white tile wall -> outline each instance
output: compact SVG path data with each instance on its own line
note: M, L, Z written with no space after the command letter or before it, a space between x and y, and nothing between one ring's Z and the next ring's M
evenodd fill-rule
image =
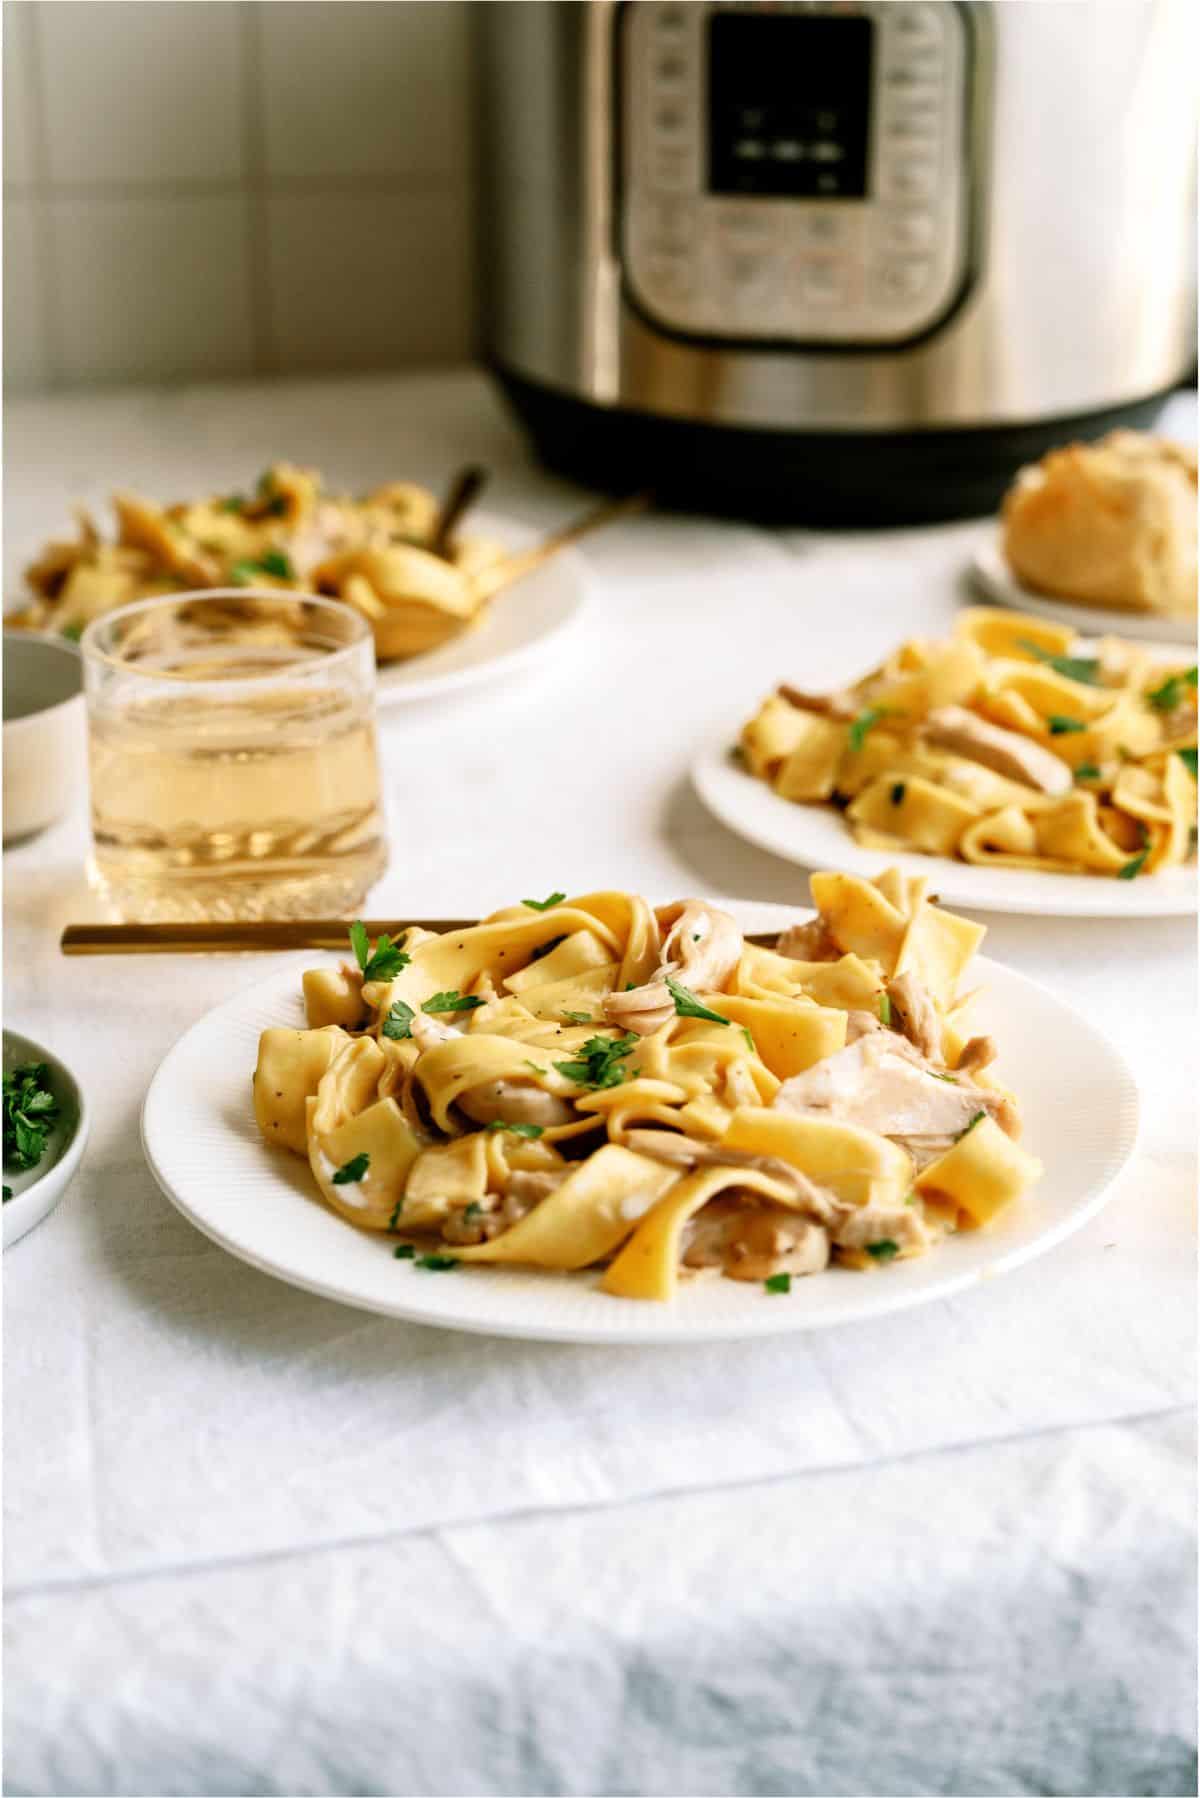
M470 29L470 0L136 0L4 0L4 374L12 389L100 381L201 379L241 374L456 361L469 356L474 345Z

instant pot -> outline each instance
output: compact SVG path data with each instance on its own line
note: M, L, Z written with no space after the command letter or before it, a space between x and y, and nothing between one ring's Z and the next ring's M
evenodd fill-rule
M1163 397L1194 365L1194 11L1192 0L1007 0L995 5L938 0L496 0L481 8L487 355L548 464L606 487L648 484L674 502L801 520L880 522L946 517L991 509L1016 467L1058 442L1152 421Z

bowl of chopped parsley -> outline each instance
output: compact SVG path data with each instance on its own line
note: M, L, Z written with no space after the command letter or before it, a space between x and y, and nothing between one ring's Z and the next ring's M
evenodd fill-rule
M47 1215L66 1189L82 1158L88 1131L88 1118L82 1091L68 1068L55 1056L30 1039L7 1029L3 1031L3 1239L6 1249Z

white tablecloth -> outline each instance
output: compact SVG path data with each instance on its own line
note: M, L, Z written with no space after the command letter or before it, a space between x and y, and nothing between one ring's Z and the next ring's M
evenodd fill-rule
M451 1793L1182 1792L1193 1788L1190 1412L1193 1389L1194 926L990 918L989 947L1120 1033L1143 1081L1146 1116L1142 1155L1099 1220L1044 1261L956 1301L809 1340L650 1353L486 1342L373 1319L288 1289L231 1260L186 1226L155 1188L138 1153L137 1114L147 1081L172 1038L251 971L236 959L63 963L53 948L62 921L85 914L82 804L59 827L6 857L6 1021L62 1051L86 1084L96 1119L87 1164L57 1213L12 1253L6 1272L7 1791L37 1793ZM900 630L937 630L951 618L974 525L838 538L676 518L634 520L588 548L595 603L571 648L508 691L383 721L393 849L373 912L465 915L526 892L607 884L804 904L805 878L709 821L685 780L697 739L779 676L847 674L882 653ZM76 496L101 501L112 480L167 496L246 479L281 450L353 488L395 471L439 481L468 457L496 470L491 505L542 526L570 514L583 496L538 472L480 377L464 375L22 402L9 408L6 566L10 577ZM522 826L532 797L553 829Z

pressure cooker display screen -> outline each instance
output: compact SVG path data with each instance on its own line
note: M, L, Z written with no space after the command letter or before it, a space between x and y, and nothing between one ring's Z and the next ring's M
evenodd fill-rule
M711 15L709 47L709 187L715 193L836 199L866 196L868 124L874 25L870 19L856 16L774 15L717 12Z

